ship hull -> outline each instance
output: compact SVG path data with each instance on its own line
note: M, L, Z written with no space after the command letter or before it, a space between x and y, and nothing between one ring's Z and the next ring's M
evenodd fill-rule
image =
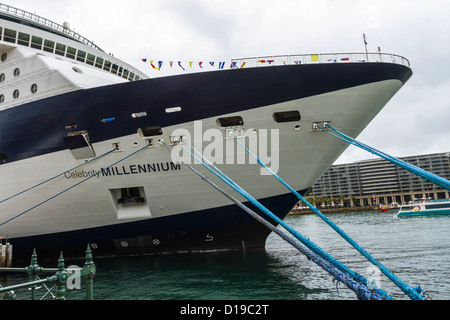
M86 244L90 244L96 256L143 254L187 251L262 248L270 232L179 161L182 157L242 202L247 203L245 198L231 190L194 158L179 149L175 152L168 150L178 147L170 141L173 136L183 137L202 153L211 155L219 168L282 220L298 200L275 179L264 171L228 134L246 134L239 138L248 148L253 134L257 142L256 153L296 190L304 195L346 148L346 144L322 132L314 130L314 124L330 122L355 138L411 76L411 70L404 66L383 63L287 66L203 73L141 81L72 92L0 111L0 153L7 155L7 161L0 166L0 193L5 200L1 204L0 234L13 244L15 254L30 254L33 248L47 253L61 251L83 255ZM88 134L89 146L74 145L67 138L82 131ZM302 118L279 122L274 120L274 113L297 111ZM244 124L225 127L218 126L218 118L242 117ZM123 203L122 190L138 190L139 201ZM162 131L147 135L141 133L146 129L157 127ZM32 186L38 186L21 194ZM146 147L151 139L153 145Z

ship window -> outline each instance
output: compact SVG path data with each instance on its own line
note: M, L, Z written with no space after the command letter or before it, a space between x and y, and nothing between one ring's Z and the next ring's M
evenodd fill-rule
M0 163L5 163L7 161L7 157L5 153L0 153Z
M20 95L20 94L19 90L15 89L17 90L14 90L13 94L13 98L16 99L18 99Z
M301 116L299 112L300 111L288 111L284 112L278 112L273 114L273 116L274 120L278 123L293 122L299 121L301 120Z
M71 59L75 59L76 49L71 47L68 47L66 57Z
M0 83L4 82L6 77L4 73L3 72L0 76Z
M3 31L2 33L3 30L0 26L0 41L2 38Z
M16 42L17 31L5 28L4 33L4 41L14 43Z
M131 72L130 75L130 80L133 81L135 77L135 74Z
M95 56L91 54L88 54L87 58L86 63L90 65L94 65L95 60Z
M7 53L3 53L1 57L1 61L4 62L7 60ZM0 29L1 31L1 27Z
M43 38L35 36L32 36L31 45L32 48L41 50L42 48Z
M64 56L65 54L66 49L66 45L58 43L56 44L56 48L55 52L57 55Z
M77 61L84 62L86 58L86 52L79 50L78 49Z
M104 70L109 71L110 71L111 66L111 62L107 61L106 61L104 65Z
M95 65L96 67L101 69L103 67L104 59L100 57L97 57L96 59L96 63Z
M124 70L123 72L123 76L122 77L126 79L128 79L129 73L129 71L128 70Z
M242 117L238 116L234 116L230 117L222 118L217 119L217 122L220 127L231 127L242 126L244 123Z
M20 32L19 31L18 44L26 46L29 46L30 42L30 36L31 35Z
M5 97L2 93L0 96L0 104L1 104L4 102L5 98Z
M37 84L33 84L31 87L31 91L33 95L34 94L37 92L38 88Z
M20 69L18 68L17 67L14 71L14 76L17 77L20 75Z
M54 41L46 40L44 42L44 51L52 53L54 52L55 43Z
M119 65L113 64L111 72L114 74L117 74L118 66Z

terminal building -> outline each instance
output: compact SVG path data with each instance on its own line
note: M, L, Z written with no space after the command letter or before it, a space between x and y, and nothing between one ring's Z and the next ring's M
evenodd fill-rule
M381 204L386 205L394 203L400 204L407 203L414 199L426 198L439 199L450 198L448 191L386 160L381 159L367 160L346 164L335 165L330 168L313 187L306 198L318 205L318 203L345 206L372 206ZM399 158L402 160L446 179L450 181L450 152L444 153L422 155Z

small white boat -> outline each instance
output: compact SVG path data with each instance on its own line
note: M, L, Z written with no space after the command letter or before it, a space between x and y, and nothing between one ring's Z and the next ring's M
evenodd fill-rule
M426 199L416 199L408 204L406 205L402 205L399 207L399 211L397 215L399 217L428 216L426 215L443 215L450 214L450 199L432 200L428 198Z

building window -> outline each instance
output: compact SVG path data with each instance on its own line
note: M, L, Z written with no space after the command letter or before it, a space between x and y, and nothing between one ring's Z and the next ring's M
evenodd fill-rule
M20 94L19 90L16 89L13 93L13 97L14 99L18 99L20 95Z
M31 87L31 91L33 95L34 94L38 91L38 87L37 84L33 84Z

